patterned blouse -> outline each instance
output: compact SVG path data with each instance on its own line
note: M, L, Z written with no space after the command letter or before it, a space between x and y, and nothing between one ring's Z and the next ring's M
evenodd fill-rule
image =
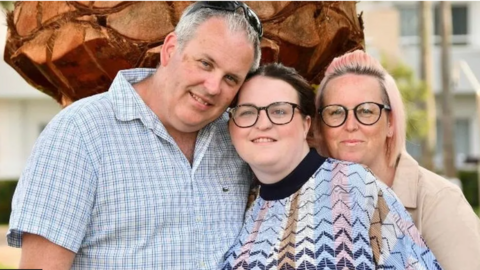
M393 270L406 269L442 269L419 233L408 213L391 189L375 178L371 171L361 165L354 163L322 158L312 148L309 153L291 174L277 183L268 185L261 184L259 195L247 212L243 228L232 246L226 254L223 269L389 269Z

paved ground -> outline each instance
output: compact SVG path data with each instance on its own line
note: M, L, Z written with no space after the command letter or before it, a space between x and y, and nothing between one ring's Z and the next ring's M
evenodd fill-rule
M20 253L21 255L20 249L8 247L6 240L6 235L8 227L8 226L4 225L0 225L0 264L4 266L12 267L13 268L18 267L20 259Z

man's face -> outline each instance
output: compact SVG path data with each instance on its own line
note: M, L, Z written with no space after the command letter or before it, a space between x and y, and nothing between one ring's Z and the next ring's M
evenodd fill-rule
M159 92L162 105L160 119L167 129L172 129L179 132L196 132L220 116L226 109L236 94L243 82L254 61L254 51L253 46L248 40L245 32L231 33L223 19L217 18L211 18L199 26L193 38L185 44L181 51L178 46L175 34L170 34L165 43L166 49L162 51L162 55L165 51L168 55L162 56L162 65L166 72L165 82L163 83L166 87Z

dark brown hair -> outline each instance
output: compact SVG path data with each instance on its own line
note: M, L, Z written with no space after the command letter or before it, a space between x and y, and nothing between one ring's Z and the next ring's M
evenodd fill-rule
M245 81L246 82L254 77L259 76L263 76L267 77L281 80L287 83L295 89L297 93L299 102L299 108L302 114L310 116L313 119L315 116L315 99L314 88L293 68L287 67L280 63L271 63L269 64L263 65L254 72L248 75ZM238 94L233 100L230 107L235 107L238 102Z

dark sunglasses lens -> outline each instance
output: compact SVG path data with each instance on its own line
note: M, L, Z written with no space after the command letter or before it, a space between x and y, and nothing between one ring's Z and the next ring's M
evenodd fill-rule
M247 7L246 8L247 14L247 18L250 24L259 35L259 37L260 39L263 35L263 31L260 19L258 17L252 10Z
M234 11L240 6L238 2L236 1L205 1L203 7L220 9L230 11Z

